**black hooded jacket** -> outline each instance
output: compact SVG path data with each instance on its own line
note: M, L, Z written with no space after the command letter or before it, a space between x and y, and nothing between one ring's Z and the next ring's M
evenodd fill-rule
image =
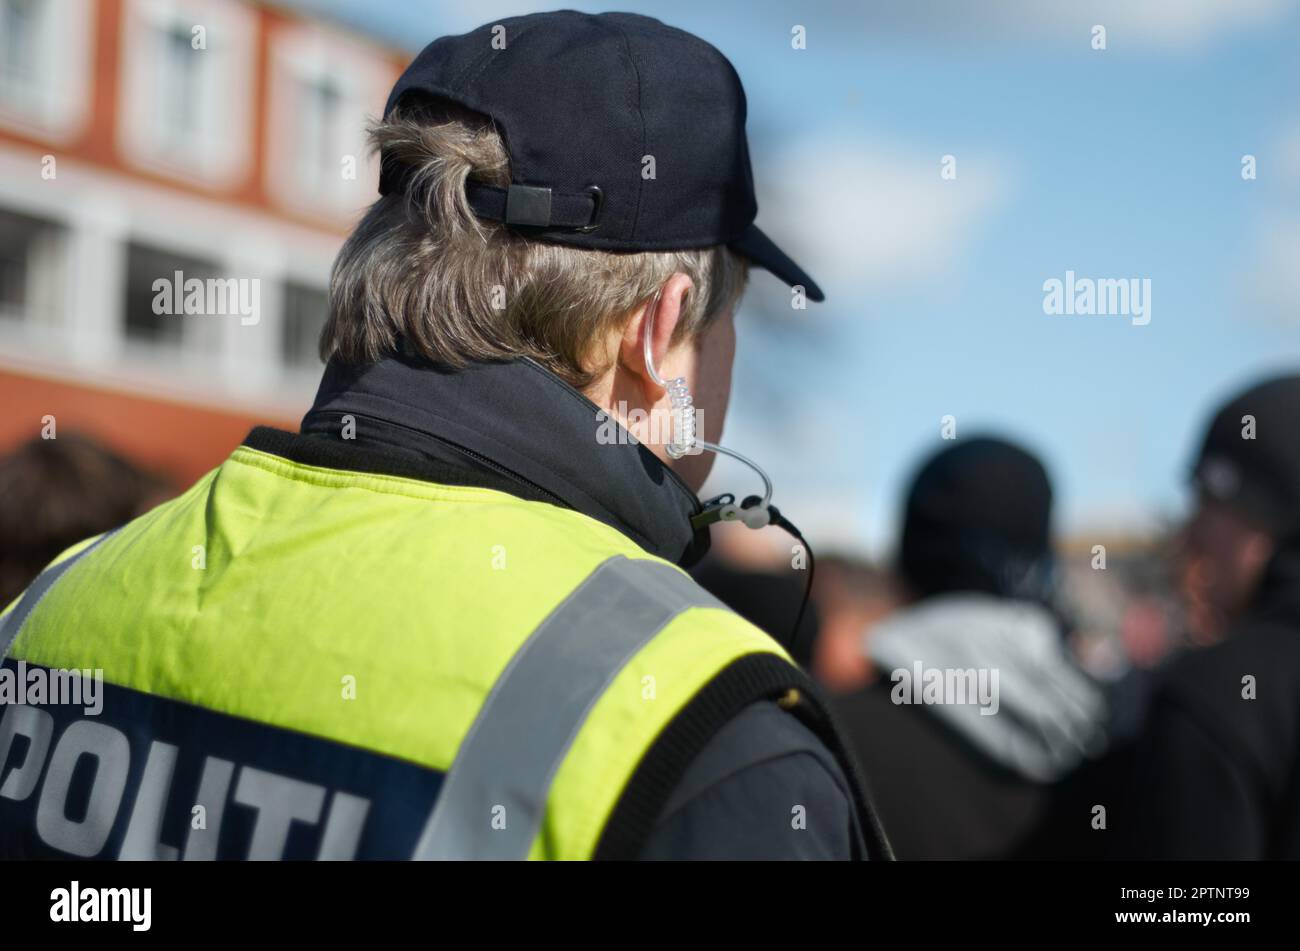
M1282 546L1269 563L1251 608L1223 643L1183 655L1165 674L1154 698L1146 727L1131 754L1131 777L1124 800L1111 825L1112 852L1119 857L1174 859L1300 859L1300 542Z

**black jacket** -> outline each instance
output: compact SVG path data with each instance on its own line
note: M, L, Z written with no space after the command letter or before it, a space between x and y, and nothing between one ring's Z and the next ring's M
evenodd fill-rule
M689 519L702 508L696 496L648 450L636 444L598 444L595 404L536 364L527 361L476 365L460 372L433 368L412 359L394 358L361 369L328 366L312 410L304 417L299 437L280 434L282 454L303 453L303 440L329 455L328 464L340 468L362 468L442 483L483 486L573 509L618 529L651 553L688 567L707 550L707 535L693 530ZM828 724L790 715L770 701L751 702L728 716L712 736L698 737L688 761L680 764L639 854L652 859L765 858L853 859L866 857L865 804L851 766L830 751L836 736ZM794 805L804 806L807 828L795 829L790 819ZM351 417L351 439L341 439L345 420Z
M1052 803L1052 788L1103 748L1107 705L1100 689L1075 666L1064 645L1055 616L1036 604L971 592L933 596L890 617L872 631L869 654L882 673L880 681L833 703L872 786L876 806L899 859L998 859L1018 857L1029 844ZM938 695L935 703L911 690L919 666L923 681L932 671L974 671L976 685L982 672L987 690L972 697Z
M1131 767L1128 789L1111 829L1111 854L1121 857L1176 859L1300 859L1300 543L1284 546L1269 563L1251 608L1223 643L1183 655L1166 671L1157 690L1144 732L1125 760ZM1247 678L1253 678L1254 698L1248 700Z

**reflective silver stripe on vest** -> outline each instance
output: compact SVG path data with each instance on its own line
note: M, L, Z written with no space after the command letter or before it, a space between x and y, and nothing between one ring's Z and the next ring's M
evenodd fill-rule
M617 556L602 563L541 624L515 654L494 685L460 747L413 855L415 859L526 859L542 821L551 782L588 714L621 669L677 615L694 606L724 606L677 569L662 563Z
M101 536L77 553L46 569L29 585L17 604L0 622L0 663L6 657L23 625L36 606L53 585L70 567L116 532L116 529Z

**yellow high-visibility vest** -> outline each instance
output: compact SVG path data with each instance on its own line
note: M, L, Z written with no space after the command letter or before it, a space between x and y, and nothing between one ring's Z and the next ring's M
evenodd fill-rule
M0 788L0 854L103 858L454 857L584 859L635 841L657 800L635 792L654 762L690 745L682 713L712 692L718 710L748 690L746 702L786 694L803 678L777 643L708 595L675 565L649 555L617 530L572 510L491 490L307 465L245 445L182 495L112 533L66 552L0 620L6 682L44 687L42 699L4 703L0 724L0 764L23 736L27 750Z

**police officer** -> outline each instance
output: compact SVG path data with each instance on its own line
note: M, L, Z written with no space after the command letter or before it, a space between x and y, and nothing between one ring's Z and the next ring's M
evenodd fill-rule
M697 450L721 434L734 346L732 314L751 264L766 268L814 301L823 298L815 283L756 228L742 86L726 58L702 40L643 16L562 12L509 19L430 44L401 76L371 137L381 159L381 192L335 261L320 390L297 435L262 428L184 495L62 556L6 614L0 634L8 669L29 678L74 668L104 681L101 715L56 702L6 706L0 732L0 855L169 858L862 858L888 855L862 787L816 693L782 647L697 587L683 570L705 551L709 524L738 510L696 498L712 457Z

